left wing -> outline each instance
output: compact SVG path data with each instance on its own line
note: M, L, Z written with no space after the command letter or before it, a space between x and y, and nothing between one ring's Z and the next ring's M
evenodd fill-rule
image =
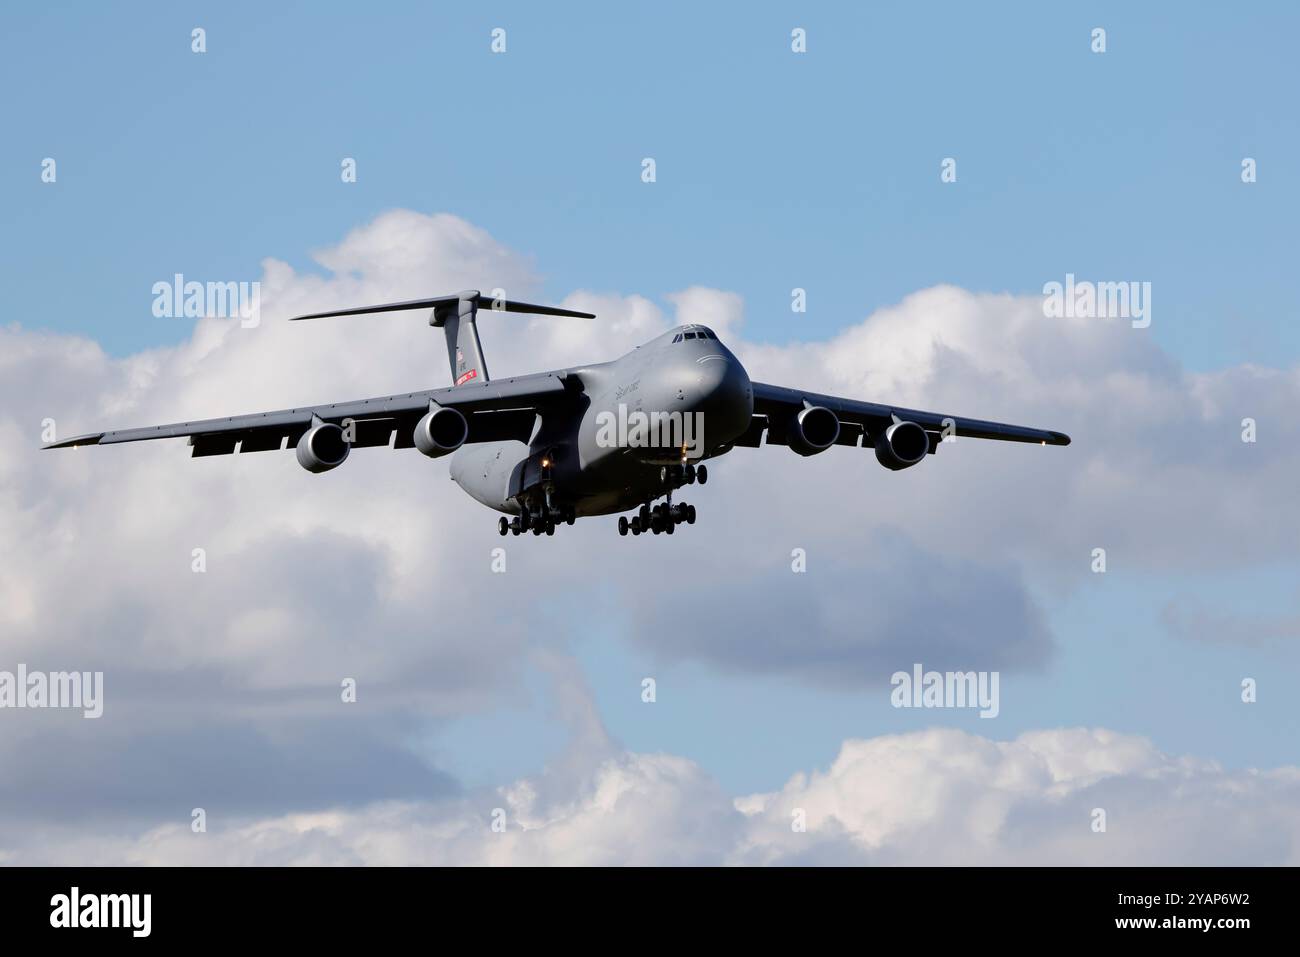
M892 425L902 422L916 423L924 429L930 440L929 452L933 452L944 433L957 436L1048 445L1068 445L1071 439L1064 433L843 398L766 384L753 381L754 414L749 431L734 444L758 448L766 431L768 444L790 444L792 424L800 412L810 407L828 408L839 421L839 432L833 444L872 446Z
M392 442L395 448L411 448L414 424L430 409L430 402L457 409L468 421L467 443L516 438L527 441L535 423L536 414L574 391L577 382L564 372L536 374L490 381L478 386L464 386L315 406L139 428L92 433L45 445L46 449L112 444L162 438L189 437L193 457L245 452L292 448L316 420L332 424L355 423L354 448L385 446Z

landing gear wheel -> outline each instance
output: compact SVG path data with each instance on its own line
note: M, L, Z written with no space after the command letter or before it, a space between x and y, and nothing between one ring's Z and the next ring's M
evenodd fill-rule
M706 484L708 475L707 468L705 465L701 464L696 469L696 477L699 484Z
M643 527L648 527L651 519L651 511L648 504L643 504L640 508L638 514L641 523Z
M509 521L505 516L498 519L498 531L501 536L506 536L510 530L510 525Z
M695 524L696 518L696 507L693 505L687 505L686 522L691 525Z
M674 534L675 529L676 525L674 521L670 520L664 525L664 533L670 535Z
M695 465L691 464L688 464L684 467L685 471L685 478L686 484L694 484L697 479L697 473Z
M566 522L569 526L573 526L576 521L576 508L570 505L567 509Z
M629 529L629 524L627 518L624 516L620 516L618 520L618 532L620 536L627 536Z
M545 534L549 536L553 536L555 532L556 524L553 520L547 520L545 528Z
M629 523L629 528L633 535L640 535L643 530L643 525L639 516L632 519Z

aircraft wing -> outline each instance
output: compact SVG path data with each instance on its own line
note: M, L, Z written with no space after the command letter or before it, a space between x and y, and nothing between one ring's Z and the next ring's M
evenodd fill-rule
M819 406L832 410L840 421L840 433L835 444L872 446L879 435L897 419L917 423L931 435L931 452L946 429L955 436L1050 445L1068 445L1071 439L1064 433L838 397L766 384L753 381L754 414L750 429L736 444L754 447L760 446L765 431L768 444L787 444L787 425L806 405Z
M565 373L542 373L458 387L221 418L87 434L49 444L46 449L112 444L162 438L189 437L194 457L245 452L293 448L315 418L338 425L348 418L355 423L355 439L351 447L413 447L413 426L429 408L431 400L464 413L469 426L468 443L512 439L529 440L538 410L561 400L576 386Z

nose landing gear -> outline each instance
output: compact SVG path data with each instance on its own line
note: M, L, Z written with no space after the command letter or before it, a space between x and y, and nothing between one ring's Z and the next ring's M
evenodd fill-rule
M668 465L660 468L660 482L671 490L693 483L706 484L708 476L707 466L703 464L697 465L688 463L679 465Z

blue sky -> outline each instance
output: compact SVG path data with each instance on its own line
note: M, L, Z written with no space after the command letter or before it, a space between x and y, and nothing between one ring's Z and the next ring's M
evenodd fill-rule
M712 5L367 4L137 4L130 17L97 3L9 12L0 48L0 76L7 88L3 260L10 315L28 326L89 332L117 354L185 336L185 326L152 318L147 290L158 275L256 275L265 255L307 266L309 253L388 207L451 211L483 226L508 245L534 252L547 290L635 290L654 297L699 282L744 295L750 336L779 341L826 333L916 289L947 281L978 291L1032 292L1067 273L1153 282L1156 337L1195 369L1258 357L1294 358L1300 345L1294 275L1297 132L1291 10L1256 4L1222 16L1155 4L1022 4L990 9L962 4L833 5L745 4L743 15ZM792 328L788 300L793 286L809 289L809 312ZM1247 187L1238 178L1243 156L1257 158L1260 181ZM58 160L58 189L40 183L41 158ZM507 55L487 55L490 30L507 29ZM791 26L808 30L809 54L790 54ZM358 183L340 183L341 157L358 159ZM207 29L208 53L190 53L189 29ZM939 183L942 158L958 160L958 183ZM1105 55L1089 51L1090 29L1108 29ZM640 160L656 158L658 183L640 182Z
M186 339L190 324L151 316L152 283L172 276L257 279L265 256L319 272L309 256L388 209L455 213L533 258L547 299L581 289L657 298L697 283L743 295L747 339L774 343L825 338L917 290L947 282L970 290L1034 294L1063 277L1147 281L1154 287L1152 337L1192 371L1255 362L1283 368L1299 360L1296 211L1300 206L1295 7L1267 4L1204 10L1173 4L843 4L744 4L744 11L701 4L255 4L206 4L73 5L8 12L0 44L6 147L0 155L0 275L8 296L3 322L92 337L116 357ZM1063 601L1041 592L1060 651L1042 673L1003 676L1003 721L891 710L884 694L856 694L656 658L601 625L578 628L569 640L611 732L630 748L694 757L732 793L777 787L793 770L826 764L844 740L944 723L1000 739L1050 725L1098 725L1151 736L1160 748L1211 757L1233 767L1294 761L1298 725L1286 692L1300 676L1294 651L1198 644L1164 634L1161 608L1190 589L1235 613L1292 614L1293 562L1203 578L1154 568L1090 583ZM549 716L547 680L531 674L517 706L462 719L419 747L468 785L490 785L531 770L563 746L566 731ZM1266 678L1258 707L1242 709L1225 672ZM653 673L660 684L656 708L640 704L640 679ZM807 28L809 53L790 53L790 28ZM791 288L808 289L809 314L790 313ZM507 29L507 55L487 52L492 28ZM40 182L42 158L58 161L58 185ZM341 158L357 159L358 183L340 182ZM208 53L190 52L192 27L206 28ZM1259 182L1241 183L1242 158L1257 159ZM939 182L944 157L957 159L958 182ZM1090 52L1089 32L1107 29L1107 53ZM641 158L656 159L657 183L641 183Z

